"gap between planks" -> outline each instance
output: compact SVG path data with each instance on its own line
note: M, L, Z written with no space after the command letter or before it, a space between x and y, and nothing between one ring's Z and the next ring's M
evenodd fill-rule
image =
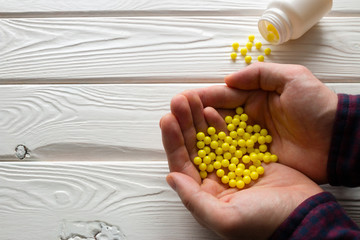
M193 16L214 17L234 17L243 16L256 17L260 18L265 9L258 10L254 10L250 9L248 10L245 9L241 10L236 10L206 11L198 11L194 12L188 11L179 11L169 10L163 11L159 10L139 11L94 11L87 11L57 12L13 12L15 13L0 12L0 19L12 19L35 18L86 18L90 17L93 18L99 17L104 18L108 17L110 18L115 17L119 18L140 17L189 17ZM350 11L350 10L345 12L341 11L333 11L326 15L329 17L360 17L360 12L356 11L358 10Z

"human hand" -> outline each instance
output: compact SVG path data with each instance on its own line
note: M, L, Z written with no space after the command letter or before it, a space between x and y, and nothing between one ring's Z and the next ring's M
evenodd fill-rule
M225 81L228 86L236 89L250 91L248 98L245 103L245 111L251 118L256 120L260 125L267 127L273 138L273 142L271 146L271 152L277 154L281 163L291 167L300 171L318 183L327 183L327 163L338 100L337 95L316 78L308 69L302 66L294 65L285 65L269 63L258 63L250 66L238 72L226 77Z
M281 164L274 163L264 166L265 174L248 188L242 190L232 189L222 184L214 173L210 174L205 180L201 181L198 171L191 161L197 155L196 142L196 132L206 130L209 124L220 131L226 131L226 126L221 114L226 114L227 110L216 110L210 106L217 108L234 108L245 103L252 94L223 86L216 86L208 88L186 92L174 97L171 104L172 113L168 114L161 119L160 124L162 132L164 147L166 151L171 172L167 178L168 183L176 190L184 204L199 223L212 230L225 239L267 239L302 201L322 191L317 185L301 173Z

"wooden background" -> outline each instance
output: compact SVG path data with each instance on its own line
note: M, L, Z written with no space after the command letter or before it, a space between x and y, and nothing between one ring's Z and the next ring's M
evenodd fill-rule
M267 46L257 30L257 21L269 0L155 0L78 0L26 0L20 1L0 0L0 239L7 240L91 240L102 237L107 240L126 239L218 239L213 233L199 226L183 206L175 193L167 186L165 179L168 169L158 125L160 117L168 112L171 97L184 90L223 83L224 76L246 66L243 61L230 62L231 42L238 41L245 45L248 34L253 34ZM272 46L273 53L266 62L304 64L320 79L336 92L360 94L360 2L356 0L334 0L333 10L303 37L280 46ZM360 225L360 188L351 189L322 186L334 194L352 218ZM27 153L21 152L19 145L25 146Z

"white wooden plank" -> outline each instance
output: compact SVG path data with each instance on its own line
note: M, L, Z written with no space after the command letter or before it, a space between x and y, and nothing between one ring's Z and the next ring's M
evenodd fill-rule
M131 83L140 82L144 83L155 82L221 82L224 76L246 65L242 58L235 63L230 60L231 42L238 41L245 46L247 36L251 33L257 34L257 18L253 17L136 17L132 18L85 18L45 19L0 19L0 33L2 41L0 41L0 83ZM343 18L331 17L325 19L300 39L280 46L272 46L272 55L264 60L270 62L302 64L310 68L318 78L326 82L360 82L360 69L357 65L360 61L360 18ZM251 54L255 60L260 52L254 49ZM264 48L270 45L264 44Z
M0 149L1 159L15 159L14 150L18 144L24 144L31 152L29 159L39 160L103 160L98 157L108 160L136 160L144 158L148 160L164 159L158 123L161 116L169 111L169 104L172 96L186 88L195 87L197 85L153 85L64 85L50 86L42 85L36 86L28 85L0 86Z
M145 239L153 240L164 239L220 239L211 232L200 226L183 206L177 196L166 184L165 177L168 171L166 162L124 162L117 163L96 162L88 163L58 163L54 164L30 163L1 163L0 168L0 223L2 227L0 234L0 239L13 240L54 239L71 240L77 236L81 239L95 240L94 236L99 232L96 226L101 222L117 228L121 233L116 235L125 237L120 239L132 240ZM119 238L100 238L110 240Z
M120 239L134 240L143 239L153 240L164 239L180 240L187 239L211 240L220 239L211 232L201 227L183 206L177 196L166 184L165 177L168 172L167 163L163 161L159 162L124 161L115 163L103 162L89 162L81 163L77 162L63 163L0 163L0 223L2 227L0 234L1 239L11 240L58 239L74 240L76 236L82 236L80 239L95 240L94 236L98 234L100 222L116 228L120 231L116 236L124 236ZM359 224L359 197L360 189L333 188L326 186L326 190L333 192L350 216ZM109 240L116 238L104 238Z
M179 15L190 14L194 16L199 15L235 15L233 16L249 15L260 16L268 4L270 0L259 0L255 1L247 0L194 0L196 1L188 0L179 1L173 0L159 0L155 1L147 0L138 0L134 1L124 0L119 0L115 1L107 0L92 1L86 0L73 1L69 0L58 1L54 0L25 0L21 1L4 0L0 0L0 17L33 16L53 17L64 16L117 16L126 14L151 15ZM330 15L340 15L359 14L360 10L360 3L356 0L334 0L332 12Z
M192 89L200 87L209 86L209 84L146 84L128 85L0 85L0 160L18 160L15 154L15 150L18 145L25 145L30 152L26 160L55 161L88 161L105 160L109 161L134 160L149 160L156 161L165 159L161 139L160 130L158 124L161 117L169 111L169 104L172 97L186 89ZM360 83L355 84L327 84L337 92L360 94Z

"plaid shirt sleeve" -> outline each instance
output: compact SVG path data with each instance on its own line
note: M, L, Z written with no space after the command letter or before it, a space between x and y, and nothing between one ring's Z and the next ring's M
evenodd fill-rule
M328 180L331 185L341 185L351 187L360 186L360 108L360 95L352 95L338 94L338 106L333 133L332 141L330 149L327 169L328 175Z
M333 195L327 192L323 192L309 198L299 205L274 233L271 238L275 240L290 239L294 240L307 239L337 239L341 240L354 239L360 239L360 229L346 214L343 209L337 202ZM329 183L333 185L342 185L351 187L360 186L360 96L339 94L338 108L337 110L327 168Z
M337 202L333 195L327 192L322 192L307 199L295 209L292 213L280 226L274 233L270 239L275 240L282 240L289 239L293 240L324 239L350 240L360 239L360 230L356 224L348 217L341 206Z

